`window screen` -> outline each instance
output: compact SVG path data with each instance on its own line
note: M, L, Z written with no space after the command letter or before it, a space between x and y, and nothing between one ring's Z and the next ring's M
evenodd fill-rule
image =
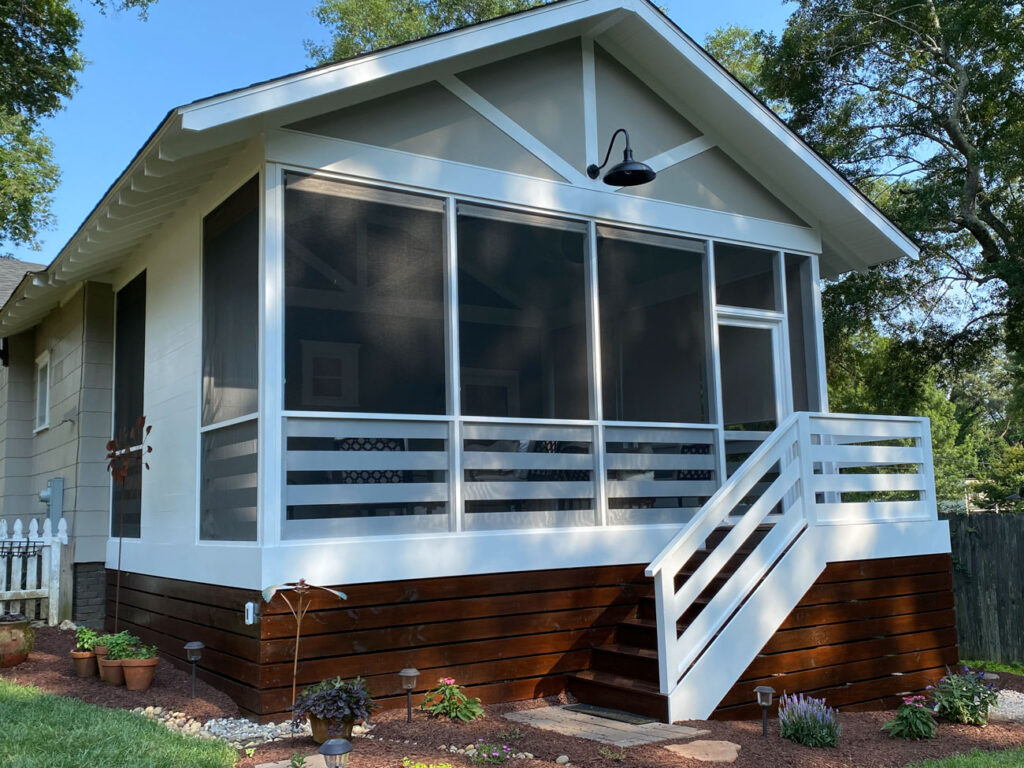
M459 205L458 228L459 321L462 411L465 415L534 418L584 419L589 417L589 400L585 295L586 225L579 223L538 216L526 216L475 206Z
M205 432L202 436L202 465L200 527L201 540L232 541L255 541L257 537L257 479L258 457L257 446L258 420L254 420Z
M446 413L444 266L444 221L442 200L289 174L286 178L285 223L286 318L285 323L285 405L288 410L439 414Z
M812 285L811 281L810 260L806 257L789 254L785 257L786 271L787 311L792 378L793 406L796 411L820 411L816 359L816 340L813 323Z
M611 420L703 423L709 419L704 281L702 263L705 244L698 241L600 227L598 241L598 268L604 419Z
M758 309L775 310L779 309L779 301L776 295L774 272L775 252L739 246L715 243L715 274L717 304Z
M127 434L144 414L145 329L146 319L146 273L142 272L116 294L115 330L114 403L113 424L115 437ZM121 535L121 522L123 519L123 536L130 538L140 537L142 475L141 462L130 462L128 475L123 485L114 483L111 532L114 537Z
M258 181L256 177L243 186L203 220L203 425L214 424L254 413L258 410L258 401L259 216Z

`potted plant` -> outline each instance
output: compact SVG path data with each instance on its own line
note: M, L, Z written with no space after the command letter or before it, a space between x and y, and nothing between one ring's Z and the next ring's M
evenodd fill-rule
M109 634L99 635L93 646L93 652L96 658L99 677L101 681L105 681L103 662L107 657L109 653L109 642L113 636Z
M27 659L34 645L35 632L27 618L21 614L5 614L0 616L0 668L4 668L16 666Z
M104 682L115 686L124 684L122 661L130 652L133 646L139 643L140 639L124 631L115 634L106 636L106 642L108 650L108 656L98 661L101 677Z
M127 690L146 691L152 683L158 661L156 646L141 645L136 647L128 649L125 656L121 660L121 666Z
M298 725L304 717L309 720L314 741L321 744L329 738L350 738L354 724L368 719L374 703L363 679L344 680L340 677L334 677L304 688L293 705L293 721Z
M89 627L79 626L76 632L76 646L70 653L75 671L76 677L90 677L97 674L98 668L94 647L100 635Z

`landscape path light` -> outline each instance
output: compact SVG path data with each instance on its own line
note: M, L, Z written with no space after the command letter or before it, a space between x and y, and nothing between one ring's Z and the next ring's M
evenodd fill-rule
M411 697L412 691L416 684L420 672L414 668L404 668L398 673L402 683L402 686L406 692L407 704L407 722L412 723L412 704Z
M774 689L768 686L758 686L754 689L757 699L757 703L762 707L762 733L763 737L767 737L768 710L771 705L773 696L775 692Z
M353 748L351 744L347 739L341 738L332 738L325 741L320 747L318 753L324 756L324 761L327 768L343 768L347 765L349 756Z
M194 700L196 693L196 666L201 657L205 645L199 641L191 641L185 644L186 658L191 664L191 696Z

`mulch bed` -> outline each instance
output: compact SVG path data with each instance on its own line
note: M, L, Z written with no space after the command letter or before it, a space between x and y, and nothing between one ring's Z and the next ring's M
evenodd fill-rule
M158 706L204 721L215 717L233 717L238 715L238 708L228 696L200 680L196 681L196 698L191 700L191 677L189 672L175 667L165 659L161 660L151 687L146 691L129 691L123 686L117 687L101 682L98 677L82 678L75 677L69 652L74 647L75 635L74 631L62 631L54 627L37 628L34 648L28 659L18 666L8 669L0 669L0 679L33 686L50 693L74 698L108 708L132 709L137 707Z
M602 744L543 731L502 717L503 713L564 702L552 699L488 706L486 718L471 724L457 724L433 720L416 710L409 725L402 710L383 711L374 718L373 738L356 738L350 768L394 768L404 757L466 768L473 766L465 756L438 750L439 745L464 747L481 739L506 743L516 751L535 754L534 761L514 760L506 764L511 768L558 768L554 760L564 753L578 768L710 768L716 764L681 758L661 748L669 742L625 749L621 761L597 753ZM941 723L938 738L920 743L888 738L879 730L892 712L841 714L842 738L837 749L809 749L779 738L775 720L769 723L769 738L762 738L760 722L691 722L686 724L711 732L702 738L729 741L741 745L739 756L731 768L893 768L926 759L945 757L974 749L995 750L1024 746L1024 724L998 722L982 728ZM30 659L14 669L0 670L0 678L35 686L46 691L111 708L158 706L204 720L215 717L237 716L237 708L227 696L199 680L196 699L190 699L190 674L163 661L150 691L134 692L100 683L97 678L74 678L69 653L75 633L44 628L37 630L36 645ZM241 755L236 768L251 768L258 764L290 758L294 754L313 755L317 749L311 738L303 737L260 746L251 757ZM1024 677L1001 673L998 686L1024 692ZM516 739L506 738L513 728L521 733Z

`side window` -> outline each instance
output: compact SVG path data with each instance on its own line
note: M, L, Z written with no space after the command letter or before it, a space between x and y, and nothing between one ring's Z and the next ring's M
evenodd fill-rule
M40 431L49 427L50 395L50 352L45 352L36 359L35 431Z

